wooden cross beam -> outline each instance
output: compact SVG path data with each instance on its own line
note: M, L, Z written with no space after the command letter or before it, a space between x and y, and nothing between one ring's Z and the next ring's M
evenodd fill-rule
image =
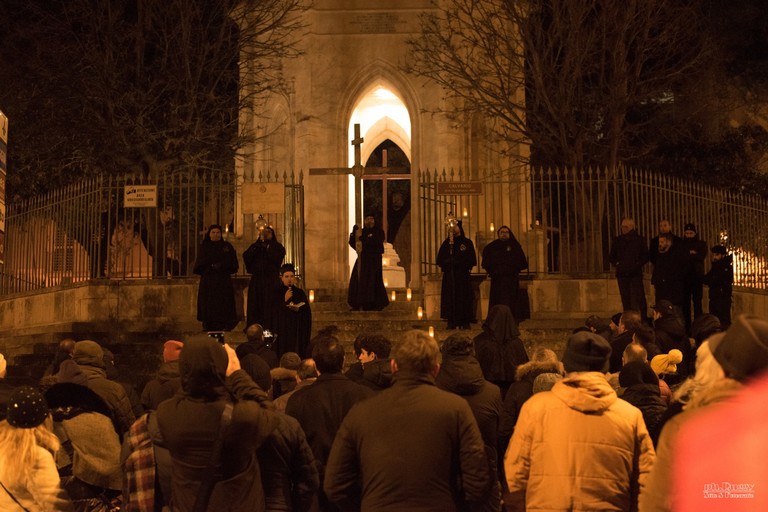
M309 171L310 175L339 175L350 174L354 176L355 184L355 223L361 228L363 224L361 204L362 192L362 180L364 168L361 162L361 147L364 140L360 133L360 124L354 124L354 137L350 144L355 147L354 156L354 166L351 168L311 168Z

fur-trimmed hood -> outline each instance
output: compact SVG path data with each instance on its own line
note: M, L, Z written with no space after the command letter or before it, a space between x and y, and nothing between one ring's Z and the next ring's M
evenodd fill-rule
M538 375L545 373L554 373L563 376L565 375L565 371L561 362L544 362L530 361L517 367L515 377L515 381L530 380L532 383Z

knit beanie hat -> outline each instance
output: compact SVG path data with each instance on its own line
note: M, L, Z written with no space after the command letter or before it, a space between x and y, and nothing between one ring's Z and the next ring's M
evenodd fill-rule
M14 391L11 395L9 400L6 418L9 424L17 428L22 428L26 429L36 427L44 422L48 416L49 412L48 406L43 396L35 389L29 386L22 386Z
M768 320L757 316L739 315L725 333L719 333L712 335L709 339L709 346L714 357L724 370L727 376L742 382L768 369Z
M184 345L183 342L175 340L169 340L164 343L163 358L163 362L169 362L178 360Z
M651 361L651 367L656 375L669 374L673 374L677 372L677 364L681 363L683 359L683 355L681 351L677 349L671 349L668 354L661 354L654 357Z
M568 338L564 354L562 358L562 362L567 372L597 371L598 372L605 371L608 363L611 351L611 346L603 337L594 333L584 331L573 334Z
M3 354L0 354L0 378L4 377L7 367L7 362Z
M73 354L73 358L79 365L93 366L101 368L105 368L104 357L104 353L100 345L94 341L90 340L84 340L75 343L75 346Z

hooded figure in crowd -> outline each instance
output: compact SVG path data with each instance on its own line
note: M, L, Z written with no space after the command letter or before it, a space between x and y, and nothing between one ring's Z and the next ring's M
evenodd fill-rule
M107 378L106 369L103 350L99 344L90 340L76 342L73 354L73 358L87 379L87 386L103 399L112 412L116 421L119 435L125 434L135 420L130 400L123 386L119 383Z
M212 484L207 506L201 510L240 512L265 511L264 497L256 451L277 426L278 422L269 409L273 407L267 396L239 366L239 362L232 348L208 338L188 340L180 356L179 363L183 393L160 404L156 413L163 446L169 450L172 460L171 509L181 512L191 512L197 499L205 499L201 492L201 483L206 482ZM228 404L232 406L230 423L222 430L223 416ZM213 452L221 435L220 453ZM208 467L215 460L213 475Z
M503 396L514 381L517 367L529 361L529 357L519 336L520 332L509 307L502 305L498 305L491 308L483 325L483 332L474 338L476 356L483 370L485 378L499 386Z

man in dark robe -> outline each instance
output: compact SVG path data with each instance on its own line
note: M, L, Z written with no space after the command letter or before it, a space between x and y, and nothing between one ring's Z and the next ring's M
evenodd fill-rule
M305 353L310 342L312 317L310 306L306 293L300 288L295 285L295 267L289 263L280 267L280 275L281 283L278 287L274 297L276 308L276 323L275 330L278 336L276 349L279 357L288 352L294 352L300 354Z
M380 311L389 304L386 290L383 283L382 272L382 255L384 251L384 231L380 228L375 226L375 220L373 215L367 215L364 220L364 226L361 231L356 224L349 238L349 245L359 253L350 278L348 297L348 302L353 310Z
M448 238L444 241L439 250L436 261L443 273L441 296L441 318L447 320L448 329L468 329L470 324L475 321L474 298L470 278L471 269L477 263L474 245L471 240L465 237L460 220L453 228Z
M519 284L519 272L529 267L527 259L520 244L511 232L510 228L504 225L497 230L497 239L487 245L482 251L482 266L488 273L491 279L489 302L489 309L499 304L508 306L516 319L522 318L518 306Z
M236 311L234 290L230 275L236 273L238 269L237 255L232 245L222 239L222 230L220 225L211 225L201 247L193 269L194 273L201 276L198 292L197 313L197 319L202 322L203 329L207 331L230 330L236 326L239 320Z
M280 284L279 275L279 270L286 253L284 246L279 243L272 228L268 226L262 229L257 240L243 253L243 260L247 270L251 275L248 290L247 315L247 326L257 323L266 329L273 329L275 321L273 307L277 300L273 293Z

